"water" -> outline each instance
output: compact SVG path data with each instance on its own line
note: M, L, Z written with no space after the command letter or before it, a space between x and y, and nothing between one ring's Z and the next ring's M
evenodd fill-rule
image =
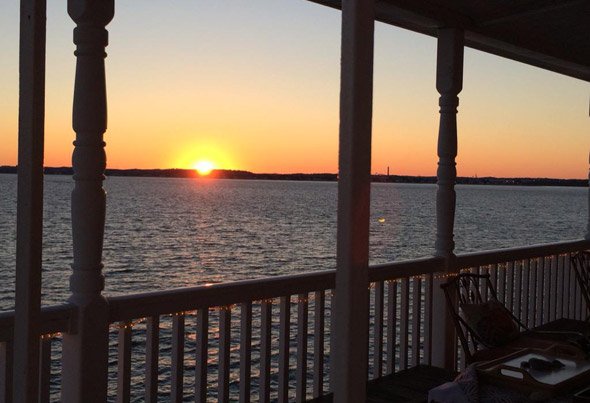
M113 295L210 283L329 269L335 268L337 183L322 182L256 181L112 177L104 182L108 193L104 251L106 294ZM548 187L457 186L456 249L458 253L582 238L587 220L587 188ZM435 186L419 184L378 184L372 186L370 263L379 263L432 255L435 233ZM66 299L72 254L69 201L73 182L68 176L46 176L45 185L43 279L43 304L61 303ZM0 175L0 292L0 311L13 309L16 224L16 175Z

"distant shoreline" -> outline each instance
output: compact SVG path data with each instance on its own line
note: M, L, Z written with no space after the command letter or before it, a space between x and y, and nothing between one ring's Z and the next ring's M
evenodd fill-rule
M457 184L482 185L542 186L561 186L588 187L588 180L584 179L525 178L468 177L457 177ZM214 170L207 176L202 178L221 179L267 180L316 181L337 181L337 174L327 173L315 173L309 174L301 173L289 174L267 173L255 173L239 170ZM191 169L106 169L105 176L142 177L188 178L200 178L199 174ZM433 184L437 182L435 176L381 175L372 175L372 181L379 183L402 183ZM73 175L72 167L45 167L44 171L45 175ZM16 174L18 169L14 166L0 166L0 174Z

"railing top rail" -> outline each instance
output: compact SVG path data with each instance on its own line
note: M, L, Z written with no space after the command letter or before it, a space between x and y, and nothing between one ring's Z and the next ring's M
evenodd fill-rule
M322 290L332 289L335 285L335 270L316 272L215 284L130 295L108 297L110 308L110 321L115 322L135 319L141 317L192 310L209 307L224 306L250 301L255 301ZM390 280L411 276L437 272L442 269L442 258L426 258L370 266L369 277L370 282Z
M456 268L461 269L499 263L515 261L533 258L549 256L558 254L574 252L586 249L590 249L590 240L575 240L573 241L568 241L512 248L486 251L462 254L456 257Z
M55 305L41 308L41 321L40 328L41 334L47 334L68 331L71 326L71 320L76 316L72 314L76 307L69 304L64 304L60 305ZM5 342L13 339L13 332L15 317L15 311L0 312L0 342Z

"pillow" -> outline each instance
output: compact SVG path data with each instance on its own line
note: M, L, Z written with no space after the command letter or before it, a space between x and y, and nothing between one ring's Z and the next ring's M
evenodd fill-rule
M481 343L487 347L500 347L517 338L520 332L518 326L514 321L510 314L502 304L495 300L491 300L484 303L478 304L462 304L460 307L463 318L467 324L474 332L476 337Z

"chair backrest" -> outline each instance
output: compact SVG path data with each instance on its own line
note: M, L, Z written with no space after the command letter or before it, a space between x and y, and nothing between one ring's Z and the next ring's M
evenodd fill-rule
M496 291L491 283L489 274L461 273L452 277L445 283L441 285L445 295L446 301L454 323L467 363L472 362L473 356L476 352L486 347L480 341L475 331L463 318L460 311L462 305L469 304L481 304L492 300L496 301L500 305L504 306L498 301ZM504 308L510 315L516 324L523 330L528 330L521 321L512 314L508 309Z
M590 318L590 251L581 251L571 256L571 262L574 269L575 275L583 297L585 301L587 310L589 315L586 317L587 322Z

